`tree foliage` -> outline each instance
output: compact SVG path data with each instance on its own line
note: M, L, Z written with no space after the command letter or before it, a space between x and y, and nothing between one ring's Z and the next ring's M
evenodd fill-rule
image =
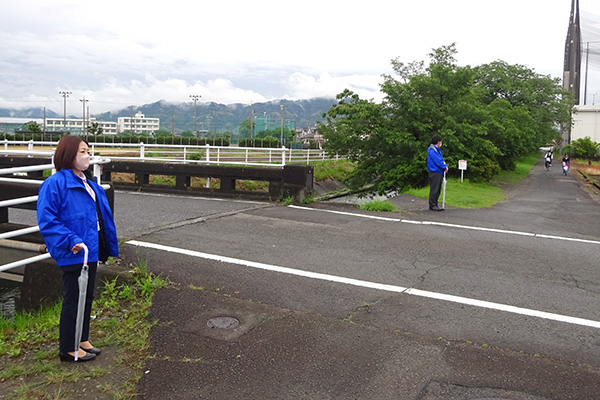
M575 158L580 158L589 159L599 155L600 149L600 145L594 141L593 142L589 136L575 140L573 140L570 145L566 146L563 150L563 154L569 154Z
M429 66L422 62L403 63L398 59L391 61L395 76L385 75L381 89L385 97L381 104L361 99L353 92L346 90L337 96L337 102L323 116L326 121L318 126L326 139L325 150L346 156L357 163L357 167L349 179L349 184L356 188L371 185L373 191L383 192L421 186L427 183L426 164L426 150L434 134L442 135L444 156L451 169L449 173L459 174L455 167L460 159L468 161L470 180L489 181L502 169L513 169L516 159L558 138L557 126L570 122L571 97L565 95L558 80L537 74L524 66L507 64L501 61L477 67L459 67L455 61L456 48L452 45L431 50Z
M87 128L87 133L93 135L102 135L103 133L103 129L99 124L98 122L91 122Z
M42 129L38 123L34 121L27 123L27 129L29 132L36 133L41 133L42 131Z

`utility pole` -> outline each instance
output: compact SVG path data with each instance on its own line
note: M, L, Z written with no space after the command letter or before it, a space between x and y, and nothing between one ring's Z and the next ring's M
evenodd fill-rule
M64 114L63 131L67 132L66 131L66 125L67 127L66 120L66 100L72 92L68 91L59 91L59 95L60 94L63 96L64 100Z
M84 95L82 99L78 99L82 102L83 106L82 121L82 136L86 131L86 103L89 101L85 99L85 97Z
M173 139L174 137L174 112L172 109L172 113L171 128L171 135ZM173 145L173 140L172 143Z
M197 100L202 96L200 95L190 95L190 99L191 97L194 101L194 113L195 131L195 136L198 137L197 120Z
M133 134L135 134L134 130L133 115L133 106L130 106L130 130L131 130Z
M251 101L250 108L251 113L250 118L250 135L251 143L254 143L253 132L254 121L253 110L253 106Z
M214 136L213 145L216 145L216 138L217 126L216 111L213 111L214 129Z
M282 104L280 105L281 111L281 137L280 139L281 143L282 148L283 146L283 138L284 120L284 105Z

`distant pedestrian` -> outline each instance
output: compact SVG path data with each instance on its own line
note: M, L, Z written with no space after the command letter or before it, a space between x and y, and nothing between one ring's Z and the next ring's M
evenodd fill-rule
M545 161L545 169L548 170L551 166L553 155L551 151L548 151L545 155L544 157Z
M442 137L437 134L432 137L431 143L428 149L427 164L428 174L430 183L429 202L429 209L435 211L442 211L445 209L438 207L438 202L444 177L444 173L448 171L448 167L444 159L440 148L442 144Z
M88 144L78 136L65 136L59 141L54 157L54 163L57 173L47 178L40 187L37 205L37 218L40 231L49 252L61 269L63 288L63 298L59 329L59 356L62 361L75 361L75 352L78 356L78 361L89 361L101 352L89 342L89 329L91 308L94 295L94 286L98 261L105 262L109 256L118 256L118 242L113 218L104 189L84 174L90 163ZM89 250L89 276L85 304L81 342L75 346L77 309L79 294L78 278L81 272L84 260L83 243Z

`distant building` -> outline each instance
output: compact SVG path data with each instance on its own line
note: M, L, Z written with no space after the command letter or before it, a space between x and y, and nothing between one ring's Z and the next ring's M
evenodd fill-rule
M580 105L578 106L574 106L573 122L573 126L571 130L571 141L587 137L590 137L593 142L600 143L600 106L592 105L593 106Z
M160 129L160 118L148 118L142 113L138 111L133 117L119 117L117 120L117 133L121 133L125 131L130 131L137 135L144 133L152 134L156 131Z
M98 121L93 117L85 121L88 125L92 123L97 123L102 129L102 134L113 135L129 131L137 135L144 133L152 134L159 129L160 123L160 118L146 118L143 113L137 112L134 117L118 117L117 122L107 121ZM46 118L46 132L66 131L76 135L80 135L85 134L84 129L84 123L83 119L66 118L66 125L64 118Z
M31 122L36 122L43 129L43 118L29 118L7 117L0 117L0 132L5 133L13 133L18 130L25 129L27 124Z
M299 142L304 144L308 144L310 140L317 142L319 148L321 148L324 141L323 135L319 134L319 133L316 127L305 127L296 129L296 134L294 137L294 141Z
M256 133L269 130L277 130L281 129L281 115L277 113L267 113L265 112L263 116L259 116L255 117L254 129ZM292 130L296 130L296 121L292 120L284 120L284 129Z
M65 118L46 118L46 132L61 132L65 131L75 135L85 135L84 128L84 119L73 119L67 118L65 127ZM103 134L117 134L117 123L110 121L97 121L93 116L90 119L85 121L88 125L92 123L97 123L102 128Z

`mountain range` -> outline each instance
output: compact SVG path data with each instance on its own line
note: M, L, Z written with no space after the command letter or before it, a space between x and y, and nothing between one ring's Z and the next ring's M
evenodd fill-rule
M337 101L332 98L315 98L306 100L276 100L269 102L251 104L233 104L227 105L215 103L197 102L196 107L193 102L179 103L172 103L162 100L153 103L140 106L131 106L115 112L108 112L92 115L99 121L117 121L117 117L126 117L134 115L139 111L149 118L160 118L160 129L173 130L179 132L186 130L206 130L211 131L215 129L215 119L217 132L236 131L244 120L250 119L252 115L264 122L265 115L272 125L278 126L281 122L281 105L284 106L283 114L286 125L291 121L295 121L295 127L302 127L315 126L315 122L323 120L322 115ZM21 110L0 108L0 117L43 118L44 112L42 108L30 108ZM46 108L46 118L59 118L63 115ZM67 116L72 119L81 117Z

